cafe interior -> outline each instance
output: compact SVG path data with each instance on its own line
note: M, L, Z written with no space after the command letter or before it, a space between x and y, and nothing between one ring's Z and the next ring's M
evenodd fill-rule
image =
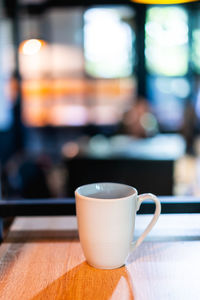
M0 95L0 135L1 193L3 199L27 199L73 197L75 188L86 183L106 181L126 183L135 186L140 193L150 190L158 195L199 195L200 169L200 47L200 6L198 2L170 5L140 4L128 1L80 1L17 0L19 1L1 1L0 14Z
M200 260L200 120L200 2L185 0L19 0L0 0L0 300L111 300L199 300L200 290L199 280ZM99 262L101 255L106 261L105 265L90 263L90 256ZM119 253L126 252L120 263L112 263ZM91 185L99 193L97 198L90 190Z

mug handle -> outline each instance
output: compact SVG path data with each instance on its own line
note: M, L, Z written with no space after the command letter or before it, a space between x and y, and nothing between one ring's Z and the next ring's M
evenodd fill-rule
M153 194L149 193L144 193L146 194L142 194L137 197L136 211L140 210L140 206L144 200L150 199L154 201L156 207L155 208L154 216L153 217L151 221L148 225L144 231L137 240L131 243L131 251L135 250L142 242L144 239L148 234L156 223L159 217L161 210L161 206L160 202L157 197Z

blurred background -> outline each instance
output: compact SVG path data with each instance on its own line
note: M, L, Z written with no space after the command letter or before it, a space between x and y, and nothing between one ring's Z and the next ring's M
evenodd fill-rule
M91 1L0 0L0 161L2 192L3 198L45 198L72 197L74 189L81 184L98 181L115 181L134 185L140 193L150 191L160 195L200 195L200 12L199 2L182 5L148 5L136 4L129 1Z

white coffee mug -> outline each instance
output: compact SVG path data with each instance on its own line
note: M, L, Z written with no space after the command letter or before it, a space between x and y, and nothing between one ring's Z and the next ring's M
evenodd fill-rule
M75 193L76 201L76 209L78 224L79 235L82 248L87 261L93 267L101 269L112 269L120 267L124 265L129 253L139 246L143 240L150 231L157 221L160 214L161 208L160 202L156 196L150 193L138 195L137 190L130 186L124 184L114 183L96 183L92 184L84 185L76 189ZM156 206L154 215L150 223L140 237L133 243L136 211L138 211L142 202L147 199L152 199L155 203Z

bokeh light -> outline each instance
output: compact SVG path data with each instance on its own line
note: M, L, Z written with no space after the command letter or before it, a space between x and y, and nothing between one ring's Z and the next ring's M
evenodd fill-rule
M33 55L37 54L46 43L42 40L36 39L28 39L30 40L26 40L21 43L19 49L20 53L24 54L25 55Z

